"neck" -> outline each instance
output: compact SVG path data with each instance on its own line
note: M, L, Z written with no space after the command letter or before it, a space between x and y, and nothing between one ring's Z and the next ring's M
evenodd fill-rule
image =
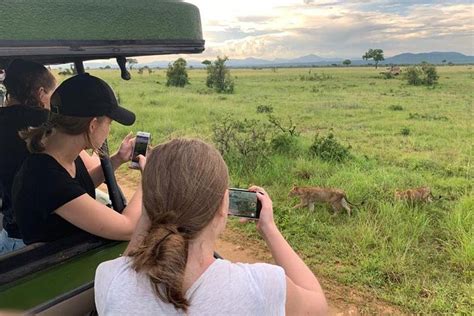
M197 238L189 242L188 255L188 259L185 270L183 286L184 291L187 291L193 284L206 270L215 260L214 255L215 243L217 239L217 236L210 226L208 225Z
M48 154L56 159L61 165L67 169L72 165L79 155L79 154L85 147L84 141L82 135L68 135L54 130L52 134L47 138L45 145L45 149L44 153Z
M21 105L23 104L16 99L17 98L12 97L8 97L5 102L5 105L6 107L14 105ZM44 106L40 103L38 103L38 106L42 108L44 108Z
M12 97L8 97L5 101L5 106L9 106L21 104L18 100Z

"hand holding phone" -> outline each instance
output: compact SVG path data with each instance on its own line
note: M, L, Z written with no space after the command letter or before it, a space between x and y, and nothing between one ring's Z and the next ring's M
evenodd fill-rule
M130 168L135 169L139 169L139 163L138 156L141 155L146 156L147 151L151 141L151 134L147 132L138 132L136 136L135 143L130 164Z
M247 190L242 189L230 188L229 191L229 215L246 218L257 219L260 217L261 204L257 197L257 193Z

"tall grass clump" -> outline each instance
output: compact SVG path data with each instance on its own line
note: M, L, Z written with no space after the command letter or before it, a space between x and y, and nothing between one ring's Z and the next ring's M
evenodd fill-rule
M453 211L447 214L442 224L442 227L446 235L445 248L449 256L450 262L467 276L470 273L474 271L474 214L474 196L463 196L455 207Z

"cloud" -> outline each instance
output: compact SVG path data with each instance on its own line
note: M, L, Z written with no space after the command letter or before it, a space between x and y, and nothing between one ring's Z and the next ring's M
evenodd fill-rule
M473 40L474 28L472 20L473 4L453 1L448 4L434 4L430 1L411 1L402 7L398 1L386 0L352 1L348 3L343 1L310 1L275 7L269 14L261 15L238 16L205 33L208 47L206 54L226 55L232 58L258 57L262 58L295 57L312 53L328 57L359 57L369 48L382 48L388 56L408 51L415 52L442 50L459 51L470 55L474 54ZM383 6L391 6L390 10L382 10Z
M237 17L238 22L255 23L265 23L269 22L275 18L276 17L270 16L241 16Z

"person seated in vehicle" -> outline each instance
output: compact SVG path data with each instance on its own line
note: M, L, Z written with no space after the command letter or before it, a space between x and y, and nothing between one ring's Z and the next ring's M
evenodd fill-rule
M229 315L243 315L324 314L328 308L325 297L316 277L294 251L279 231L274 221L272 201L264 189L254 186L249 189L255 191L262 205L260 216L255 227L265 240L277 265L261 263L253 264L232 263L226 260L216 260L213 255L217 238L225 230L229 206L229 179L227 166L218 151L200 140L176 139L158 146L149 153L143 176L143 214L125 255L117 259L101 263L96 271L95 284L95 298L98 315L137 314L150 315L154 314Z
M1 210L3 214L3 229L0 233L0 254L15 250L24 246L21 235L12 215L11 192L13 180L23 161L29 154L24 141L19 137L18 132L30 126L38 126L47 121L50 97L56 87L56 81L54 77L43 65L33 62L21 60L14 60L6 70L3 84L6 89L6 97L5 106L0 108L0 147L2 151L0 158L0 185L2 189L2 205Z
M11 190L14 177L20 168L23 161L29 154L25 141L20 138L19 131L31 126L36 127L46 122L49 114L50 98L57 85L56 79L50 71L41 64L25 60L17 59L11 62L5 73L3 84L6 89L6 102L4 107L0 107L0 147L3 153L0 157L0 183L2 199L2 205L0 210L3 214L3 229L0 233L0 255L20 248L24 246L19 229L12 214L11 197ZM82 151L81 156L87 168L92 169L100 165L100 160Z
M141 189L140 186L121 214L95 200L95 188L105 180L100 166L88 172L80 156L81 151L88 149L98 150L107 137L113 120L124 125L133 125L136 116L131 112L119 106L112 90L105 81L88 74L82 74L70 78L61 83L51 97L51 112L46 122L37 128L30 128L22 133L22 137L26 140L28 148L32 153L26 158L15 178L12 191L13 201L13 210L25 244L56 240L83 231L102 237L115 240L129 240L141 214ZM130 160L134 140L130 133L124 139L117 154L110 159L115 170L122 164ZM140 168L144 167L145 157L139 156Z

